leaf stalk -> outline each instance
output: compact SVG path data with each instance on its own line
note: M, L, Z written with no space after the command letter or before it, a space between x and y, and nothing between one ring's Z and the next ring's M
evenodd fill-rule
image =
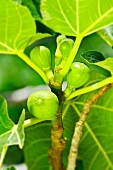
M71 93L66 99L66 101L67 101L74 98L75 97L80 95L83 94L96 90L108 84L113 83L113 76L112 76L110 77L109 77L101 81L90 86L79 89Z
M49 81L47 77L45 72L32 62L28 56L22 52L17 50L16 49L15 54L19 55L17 56L19 57L33 69L40 75L47 85L48 83L49 85Z

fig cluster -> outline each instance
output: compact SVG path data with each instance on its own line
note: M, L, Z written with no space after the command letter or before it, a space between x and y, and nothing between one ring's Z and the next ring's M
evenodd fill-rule
M55 54L55 63L54 76L53 78L53 73L51 69L51 54L48 48L44 46L37 46L31 51L30 56L31 60L46 73L46 74L51 80L51 76L53 79L52 79L56 84L58 83L54 81L57 80L57 82L60 78L60 74L58 74L58 71L62 69L64 67L67 60L72 50L74 43L73 39L67 38L63 35L61 35L57 37L57 46ZM45 90L40 90L35 92L34 92L30 95L28 99L27 104L29 110L36 118L41 119L47 119L53 117L54 117L58 110L59 104L58 98L57 97L53 92ZM90 77L90 70L86 64L79 62L73 62L71 66L69 71L67 75L67 86L64 92L66 98L74 89L79 88L87 83Z

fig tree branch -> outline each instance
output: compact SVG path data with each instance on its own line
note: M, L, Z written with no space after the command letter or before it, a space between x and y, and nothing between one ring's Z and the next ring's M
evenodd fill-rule
M65 168L62 161L62 153L65 148L66 144L66 140L67 139L63 138L63 131L62 116L62 108L64 103L61 97L62 95L62 91L58 90L56 91L59 91L57 95L59 99L59 107L58 111L56 115L56 117L53 121L52 119L51 135L52 142L52 146L49 150L48 152L49 156L49 159L52 166L52 170L65 170Z

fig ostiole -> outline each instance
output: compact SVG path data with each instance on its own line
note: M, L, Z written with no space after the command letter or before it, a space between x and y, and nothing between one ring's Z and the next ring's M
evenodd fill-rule
M90 78L90 69L83 63L79 62L75 62L73 63L72 64L70 70L67 75L67 86L65 90L64 91L66 98L73 90L74 89L78 88L86 84Z
M39 119L46 120L47 120L53 117L54 119L56 112L57 114L58 106L59 108L59 103L58 99L56 95L50 91L46 90L40 90L33 92L29 97L27 103L28 109L33 116Z

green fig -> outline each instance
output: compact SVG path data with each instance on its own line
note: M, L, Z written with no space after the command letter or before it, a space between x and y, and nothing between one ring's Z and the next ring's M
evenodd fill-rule
M72 39L66 38L65 39L61 39L63 40L58 42L61 42L59 43L55 54L56 58L56 62L55 60L56 66L58 66L61 70L63 68L67 60L67 59L69 56L74 44L74 41Z
M37 46L34 48L33 49L30 54L30 57L33 62L39 67L43 69L45 72L51 68L51 54L49 50L49 49L44 46Z
M64 40L67 38L63 35L59 35L56 40L57 44L57 46Z
M66 39L62 41L61 42L59 46L59 49L60 53L63 57L63 59L67 59L68 57L69 56L74 44L74 41L71 39Z
M58 98L57 97L53 92L46 90L38 90L40 91L33 92L29 97L27 103L28 108L32 115L33 115L37 118L42 119L48 119L52 117L54 117L57 112L59 104Z
M87 83L90 77L90 70L84 63L78 62L74 62L71 66L69 73L67 75L67 83L69 87L73 88L77 88L82 86Z
M61 62L63 57L61 53L60 54L59 46L60 44L63 40L68 39L63 35L59 35L56 40L57 44L57 46L55 54L55 65L58 66Z
M63 35L63 37L58 37L57 40L57 47L55 55L57 57L62 57L63 59L67 59L73 47L74 43L75 42L71 39L65 37L65 39Z

